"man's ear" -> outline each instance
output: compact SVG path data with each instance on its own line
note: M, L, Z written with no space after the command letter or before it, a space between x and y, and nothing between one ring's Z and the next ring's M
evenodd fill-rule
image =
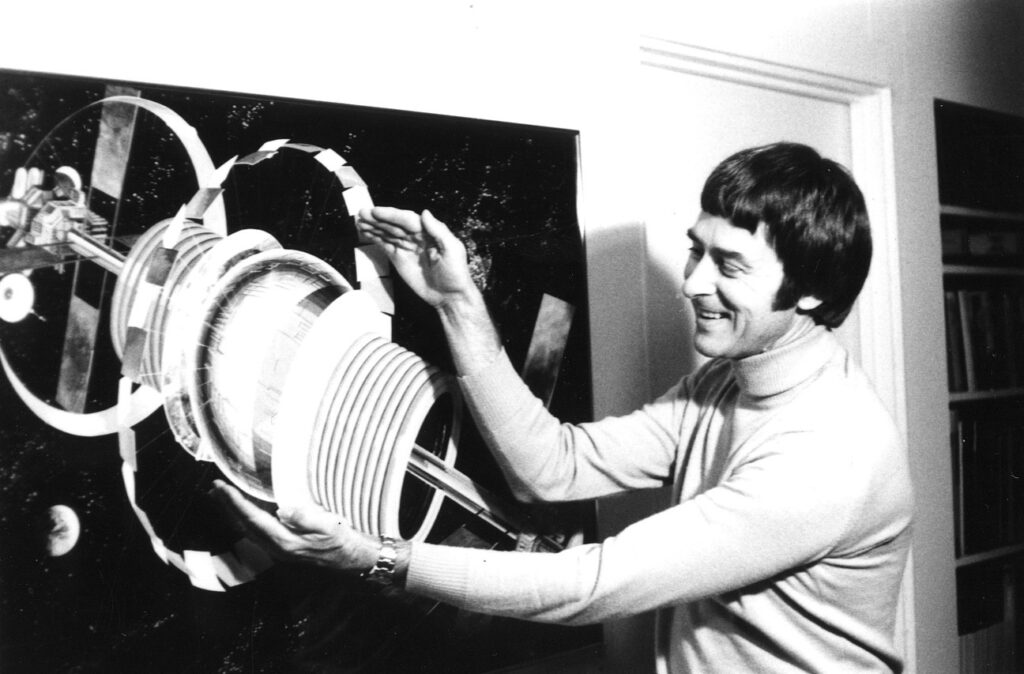
M802 296L797 303L797 308L804 313L812 311L820 306L822 302L821 300L814 296Z

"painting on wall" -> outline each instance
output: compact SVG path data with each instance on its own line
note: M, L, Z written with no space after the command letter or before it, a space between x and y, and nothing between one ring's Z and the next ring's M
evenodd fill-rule
M0 70L0 410L0 666L5 671L140 671L479 672L497 670L598 642L599 629L545 626L480 616L319 570L273 562L237 533L208 494L213 479L229 479L270 512L280 505L311 500L341 514L365 531L461 546L552 551L593 534L591 506L528 507L516 504L460 400L438 318L391 271L381 251L357 236L352 216L373 204L432 211L462 239L513 364L558 418L583 422L592 414L583 248L577 213L578 159L576 131L327 103Z

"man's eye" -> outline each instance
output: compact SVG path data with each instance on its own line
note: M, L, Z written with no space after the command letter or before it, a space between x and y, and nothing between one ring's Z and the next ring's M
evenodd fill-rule
M722 274L729 277L734 277L743 273L744 269L736 264L726 262L718 264Z

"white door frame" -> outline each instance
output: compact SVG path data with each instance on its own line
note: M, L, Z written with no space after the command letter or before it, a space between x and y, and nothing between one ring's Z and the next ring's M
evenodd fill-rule
M850 109L851 170L865 195L872 229L873 245L872 267L858 302L860 361L894 419L905 447L907 434L899 255L898 251L891 102L891 90L880 85L720 52L653 37L640 38L640 59L643 66L725 81L845 105ZM904 655L908 674L916 671L916 656L913 601L913 558L908 561L901 592L896 634L897 643Z

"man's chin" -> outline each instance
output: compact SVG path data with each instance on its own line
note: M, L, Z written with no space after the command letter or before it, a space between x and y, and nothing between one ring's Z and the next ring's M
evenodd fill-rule
M694 349L702 356L709 358L715 358L723 355L723 351L720 346L716 346L715 344L706 342L698 337L694 342Z

